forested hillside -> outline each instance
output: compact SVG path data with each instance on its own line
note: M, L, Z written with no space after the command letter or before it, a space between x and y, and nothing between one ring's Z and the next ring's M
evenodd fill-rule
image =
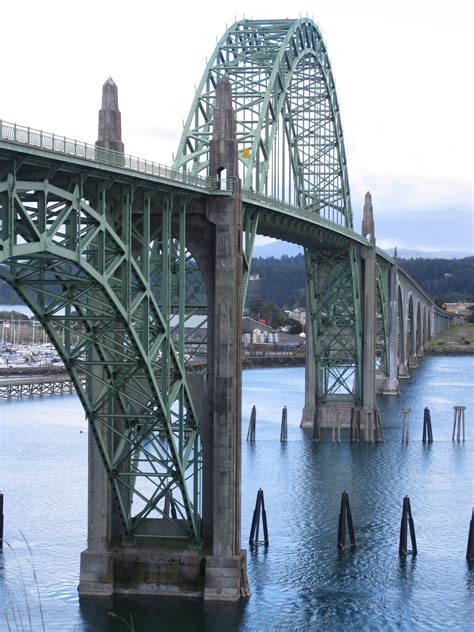
M277 306L284 309L290 309L305 306L305 271L304 256L300 254L294 257L284 256L279 259L273 258L256 258L252 260L251 274L253 279L249 283L247 306L260 301L270 301ZM400 266L418 282L429 295L443 302L455 302L459 300L474 301L474 256L461 259L399 259ZM14 304L19 302L15 293L5 282L0 280L0 304Z
M431 296L439 299L443 302L456 302L460 300L474 301L474 257L468 257L461 259L399 259L400 266L419 283L424 290Z
M248 305L258 297L263 300L270 300L279 307L287 309L305 306L305 278L304 255L298 255L294 257L284 256L280 259L270 258L257 258L252 261L252 276L258 275L259 279L249 282ZM474 301L474 257L468 257L461 259L399 259L399 265L422 286L427 293L434 298L438 298L442 302L455 302L459 300Z

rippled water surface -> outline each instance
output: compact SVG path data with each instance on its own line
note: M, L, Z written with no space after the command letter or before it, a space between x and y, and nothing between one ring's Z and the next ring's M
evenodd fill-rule
M0 611L6 613L12 630L23 629L42 630L41 613L48 632L127 630L126 626L108 612L133 619L136 632L166 630L474 630L474 568L468 565L465 557L470 516L474 500L474 357L427 358L402 385L402 396L378 399L386 441L381 445L313 443L309 434L298 428L304 396L304 370L299 368L244 371L244 440L252 404L257 406L257 443L243 442L243 495L242 538L245 549L258 487L264 490L271 545L248 552L252 598L239 605L210 605L194 600L120 598L79 603L77 597L79 554L86 544L87 429L80 403L73 395L0 404L1 440L1 486L5 493L5 537L9 544L0 555ZM401 561L397 553L403 495L410 496L417 537L418 556ZM336 545L341 491L348 491L358 549L339 552ZM466 405L466 442L451 442L453 405ZM423 408L430 407L435 442L429 447L421 443ZM412 408L409 445L401 445L402 408ZM288 444L279 444L281 408L288 406ZM1 614L0 629L9 630Z

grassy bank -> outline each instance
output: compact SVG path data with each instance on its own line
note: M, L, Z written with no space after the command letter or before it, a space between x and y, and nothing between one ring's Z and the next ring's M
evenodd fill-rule
M425 349L428 354L453 354L455 355L474 354L474 323L465 323L463 324L454 326L441 333L434 339L427 343Z

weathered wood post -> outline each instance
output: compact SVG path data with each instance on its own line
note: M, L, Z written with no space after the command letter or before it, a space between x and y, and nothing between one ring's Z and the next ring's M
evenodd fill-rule
M408 443L409 439L409 421L411 410L410 408L404 408L403 411L403 424L402 439L402 443Z
M345 530L346 520L348 526L351 548L356 548L355 536L348 495L346 491L343 491L341 498L341 507L339 517L338 540L338 548L341 549L345 548Z
M431 420L430 411L428 407L425 407L424 411L423 428L423 440L422 438L423 443L432 443L433 441L432 427Z
M282 410L281 428L280 437L280 441L283 442L287 442L287 408L285 405Z
M249 544L256 545L259 543L259 537L260 515L262 518L262 522L264 537L264 543L266 547L269 543L267 521L263 491L261 488L258 490L255 508L253 514L252 522L249 540Z
M454 406L454 419L453 426L452 441L454 441L455 433L457 427L457 441L459 442L461 439L461 425L462 427L462 441L465 441L465 406Z
M470 524L469 534L468 538L467 551L466 557L469 562L474 562L474 507L472 513Z
M0 549L3 548L3 539L4 521L3 508L4 500L4 496L2 491L0 489Z
M247 441L251 442L255 442L256 436L256 409L255 404L252 408L251 413L248 430L247 437Z
M403 502L403 506L401 524L400 532L399 555L404 556L411 552L407 548L407 525L409 529L412 548L412 554L414 558L417 554L417 548L414 524L411 509L409 496L405 496Z

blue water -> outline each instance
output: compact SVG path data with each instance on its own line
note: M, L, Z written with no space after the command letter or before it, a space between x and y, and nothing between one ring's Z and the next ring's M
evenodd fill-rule
M136 632L162 630L276 630L474 630L474 570L465 559L470 516L474 500L474 357L427 357L402 385L402 395L378 399L386 441L380 445L313 443L309 433L298 428L304 396L304 369L259 369L244 371L243 485L242 542L246 549L257 489L264 489L271 545L247 553L252 597L241 604L204 604L198 600L120 598L79 603L77 597L79 554L86 544L87 426L75 395L0 403L0 487L5 491L5 537L9 544L0 555L0 612L6 613L12 630L29 628L28 606L34 631L41 630L40 598L47 632L127 630L125 624L107 612L133 619ZM403 496L410 496L417 537L418 557L400 560L397 549ZM340 553L336 545L341 491L348 491L358 548ZM453 405L466 405L466 442L451 442ZM423 408L430 407L435 442L428 446L421 443ZM249 414L253 404L257 407L257 443L245 442ZM409 444L401 444L402 408L412 408ZM288 444L279 442L281 409L288 406ZM0 630L7 629L5 615L0 614ZM31 555L19 530L31 547Z

